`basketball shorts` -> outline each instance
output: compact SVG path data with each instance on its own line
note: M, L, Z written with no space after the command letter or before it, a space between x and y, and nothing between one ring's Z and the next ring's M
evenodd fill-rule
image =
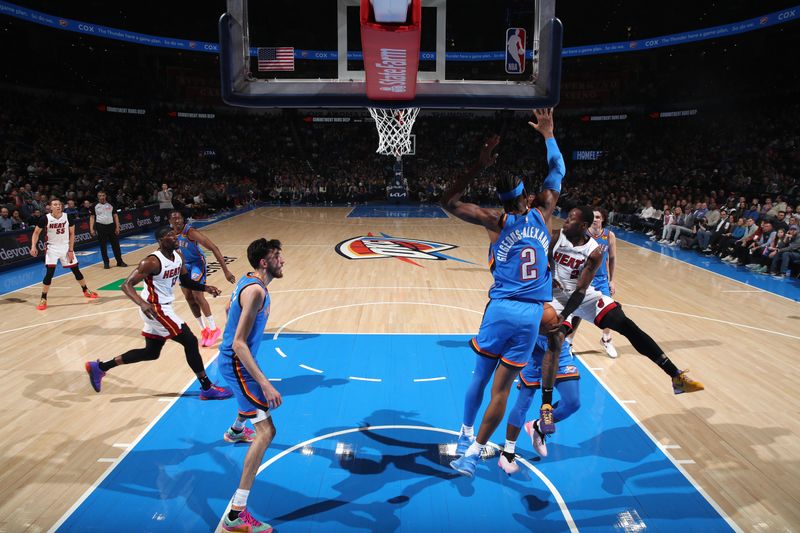
M592 282L591 286L598 290L603 296L611 297L610 286L608 278L595 278Z
M522 370L520 374L520 383L517 387L539 388L541 385L541 366L543 358L548 346L547 336L540 335L537 340L531 359ZM556 383L580 378L578 367L573 364L574 359L565 345L558 362L559 367L556 376Z
M47 267L56 266L57 262L60 262L62 267L66 268L70 268L78 265L78 260L76 255L71 263L67 257L68 253L68 246L52 246L48 245L46 248L45 260L45 264Z
M486 307L478 335L470 340L470 345L476 353L488 357L498 359L507 366L521 368L525 366L531 357L538 334L539 327L543 312L543 302L525 302L507 299L492 299Z
M259 410L268 412L269 408L265 397L261 388L247 371L245 367L236 355L228 356L220 354L218 358L218 368L237 399L239 415L244 418L256 418Z
M197 262L188 262L184 263L185 268L193 281L200 283L206 283L207 274L206 273L206 265L205 261L199 261Z
M143 321L142 335L151 338L163 338L168 339L179 335L184 322L175 312L171 305L166 305L152 304L155 311L156 319L149 319L140 309L139 314Z
M591 285L587 290L584 300L581 304L573 313L570 317L566 317L566 321L570 321L572 316L576 316L584 320L592 321L597 326L607 312L616 307L617 303L610 297L603 294ZM560 314L563 310L565 305L569 299L571 293L558 289L554 289L553 294L554 298L550 305Z

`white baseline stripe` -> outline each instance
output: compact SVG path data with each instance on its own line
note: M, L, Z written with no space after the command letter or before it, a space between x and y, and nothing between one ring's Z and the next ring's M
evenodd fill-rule
M158 414L130 445L128 449L124 450L118 458L113 460L114 464L103 473L83 494L61 517L50 529L48 533L54 533L69 517L91 494L110 474L147 434L168 411L172 406L171 402ZM194 383L195 377L179 392L181 396ZM218 351L208 362L205 367L206 368L214 362L218 355ZM159 401L173 402L175 399L160 398Z
M318 373L323 373L323 371L303 364L299 364L300 367L313 372Z
M297 450L316 442L346 434L364 431L394 430L395 429L429 431L458 436L459 432L433 427L405 425L385 425L383 426L373 426L354 428L338 431L312 438L297 444L275 455L260 466L258 470L257 475L273 464L287 455ZM571 533L578 533L578 529L563 497L553 483L538 469L526 460L519 456L518 460L528 468L546 485L553 495L562 513ZM490 442L486 444L498 450L503 450L500 446ZM219 531L223 522L221 518L215 531ZM223 515L228 513L230 506L230 501Z
M349 376L349 378L347 379L354 380L372 382L382 382L382 379L376 378L367 378L363 377Z
M719 514L728 524L734 531L741 533L744 532L707 493L679 463L668 454L664 453L665 457L672 462L675 466L693 486ZM598 382L632 419L637 425L657 447L661 446L658 441L650 431L645 427L628 407L620 401L618 397L608 386L603 380L595 376ZM586 361L579 354L575 356L586 366Z
M98 457L97 462L102 463L114 463L118 461L118 458L99 458Z
M422 378L417 378L412 381L416 382L427 382L444 380L447 378L442 376L442 377Z
M275 347L275 351L283 358L285 358L287 357L285 353L278 347Z

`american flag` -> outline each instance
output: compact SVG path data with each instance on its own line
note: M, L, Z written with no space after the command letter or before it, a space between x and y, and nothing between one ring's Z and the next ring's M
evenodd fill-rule
M275 71L279 70L290 71L294 70L294 47L270 47L268 48L258 48L258 71Z

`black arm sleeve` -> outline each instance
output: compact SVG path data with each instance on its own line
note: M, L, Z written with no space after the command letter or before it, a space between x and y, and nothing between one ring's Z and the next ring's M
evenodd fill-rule
M45 214L38 219L37 224L36 224L39 228L44 229L47 227L47 218Z
M202 283L197 282L191 279L190 275L188 273L184 274L182 273L179 277L180 282L182 286L190 290L197 291L205 291L206 285Z
M580 306L583 301L585 297L585 291L576 290L570 297L564 307L562 312L564 318L569 316Z

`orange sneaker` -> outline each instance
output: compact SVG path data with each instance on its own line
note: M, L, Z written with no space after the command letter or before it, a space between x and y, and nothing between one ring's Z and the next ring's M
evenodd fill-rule
M93 299L97 299L99 296L97 292L88 289L84 291L83 292L83 293L86 298Z
M38 310L46 310L47 306L47 299L43 298L42 298L36 308Z

